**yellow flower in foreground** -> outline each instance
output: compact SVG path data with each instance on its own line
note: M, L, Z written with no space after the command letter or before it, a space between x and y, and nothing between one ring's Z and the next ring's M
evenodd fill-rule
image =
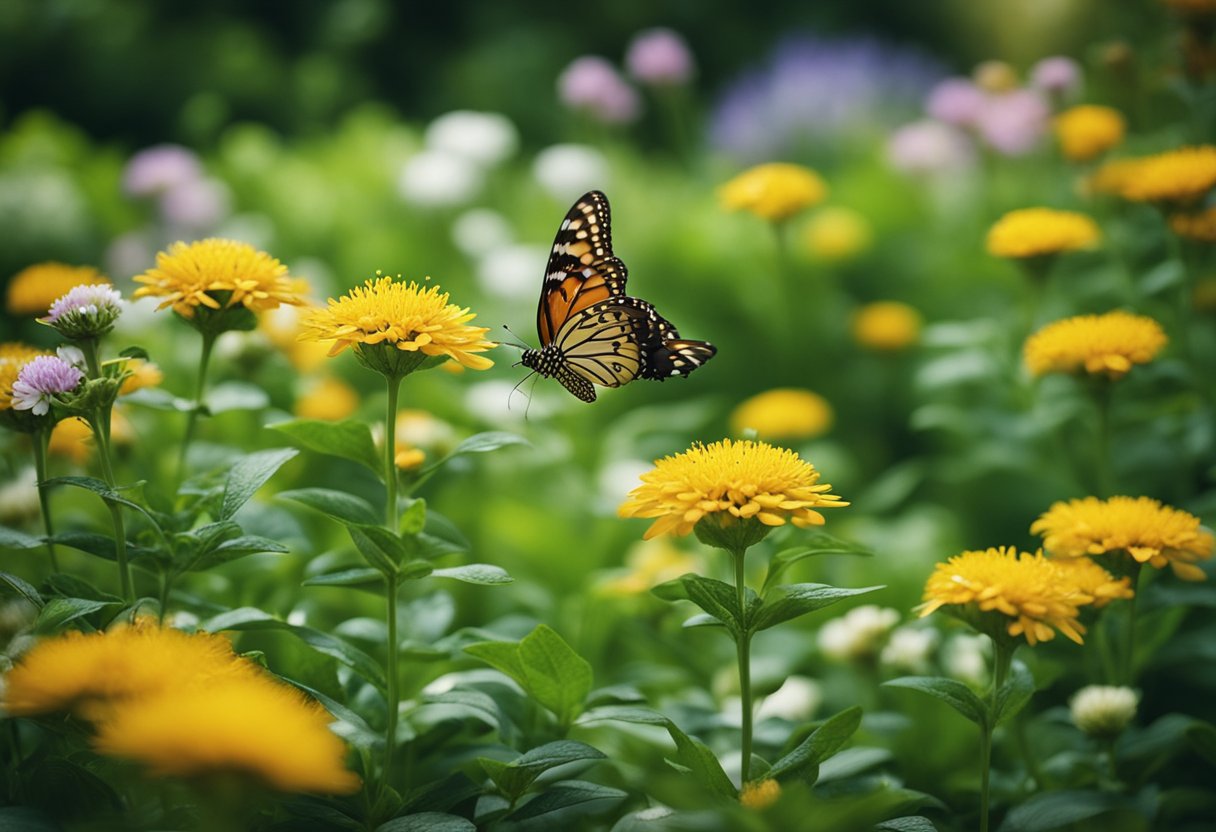
M1192 214L1181 213L1170 216L1170 226L1174 233L1181 237L1208 243L1216 243L1216 207L1210 207L1205 210Z
M346 746L328 727L333 718L320 705L306 698L301 692L262 673L251 673L187 689L167 691L118 707L99 727L96 748L106 754L135 760L147 766L152 775L190 777L221 773L251 776L276 789L289 792L352 793L360 787L360 779L345 767Z
M818 259L830 261L842 261L853 257L869 247L873 234L869 223L863 214L847 207L825 207L814 214L802 230L802 238L809 253Z
M1049 324L1030 336L1024 344L1024 360L1031 373L1038 376L1051 372L1104 374L1113 379L1121 378L1133 365L1151 362L1169 340L1160 325L1154 319L1119 311L1102 314L1077 316Z
M241 305L256 312L272 309L282 304L298 305L305 290L301 283L288 276L286 267L276 259L246 243L218 238L211 238L191 243L174 242L166 252L158 253L155 267L133 279L145 285L135 291L133 298L149 296L162 298L158 309L170 307L185 318L193 318L200 306L215 310Z
M737 520L754 518L766 526L781 526L788 520L798 527L822 525L825 519L816 509L846 506L839 496L828 493L832 486L819 483L820 473L791 450L776 448L766 443L725 439L707 446L698 444L687 451L658 460L654 469L642 475L642 484L631 491L619 510L621 517L656 518L643 537L649 539L668 532L683 535L690 533L703 517L716 517L724 528Z
M1121 195L1128 200L1137 201L1189 203L1202 197L1216 185L1216 146L1206 145L1194 147L1186 147L1143 158L1130 171L1122 187Z
M781 794L781 787L776 779L763 779L758 781L752 781L746 784L740 794L740 804L748 808L759 811L769 807L779 799Z
M1044 208L1026 208L1007 213L990 228L986 242L988 253L1007 258L1024 258L1044 256L1094 247L1100 238L1098 227L1091 218L1080 213Z
M44 262L27 267L13 277L8 286L6 305L9 313L15 315L45 315L53 302L77 285L108 285L111 281L91 266L72 266L57 262Z
M360 401L358 392L347 383L335 377L325 376L312 383L304 394L298 397L295 404L295 414L301 418L339 421L352 415L358 407Z
M1094 598L1080 586L1082 576L1037 553L1020 553L1013 547L1001 547L978 551L966 551L937 566L926 584L920 615L925 616L945 606L960 607L959 613L971 620L976 612L982 615L993 613L1012 619L1001 626L1011 637L1024 636L1030 645L1053 639L1055 629L1077 643L1082 643L1085 629L1079 622L1080 607L1093 603Z
M868 304L858 310L852 320L852 334L859 344L875 350L896 351L912 345L918 340L923 321L919 312L912 306L897 301L881 301Z
M1056 117L1054 123L1055 132L1064 156L1074 161L1089 161L1123 142L1126 128L1125 118L1116 110L1109 107L1094 105L1082 105L1068 109Z
M142 623L105 632L83 633L74 631L38 642L5 676L4 709L9 715L22 716L71 710L88 718L106 712L100 706L194 684L206 686L223 677L247 673L252 664L237 661L226 637L202 633L194 634Z
M819 175L811 169L788 163L767 163L748 169L727 182L718 189L719 202L728 210L746 210L766 220L775 221L787 219L802 210L821 202L827 196L827 186Z
M765 439L804 439L822 435L832 426L834 415L831 405L821 396L809 390L792 388L777 388L750 397L736 407L729 418L732 430L737 436L747 430L754 430L759 437Z
M659 584L678 578L687 573L697 571L699 563L694 555L674 545L669 536L657 539L641 541L632 546L626 556L626 572L607 581L601 586L604 592L619 595L636 595L645 593Z
M336 355L348 347L380 344L391 345L402 351L420 352L428 356L445 356L471 369L488 369L494 362L478 354L496 345L484 338L489 329L467 325L476 314L449 302L449 295L436 286L424 289L414 282L398 282L389 277L381 277L354 288L338 299L329 299L327 308L314 310L302 321L301 340L334 340L329 355Z
M1140 563L1147 563L1159 569L1169 565L1178 577L1187 580L1204 580L1205 574L1195 563L1212 557L1214 543L1213 534L1201 527L1199 518L1146 497L1116 496L1106 500L1091 497L1056 503L1032 524L1030 532L1044 536L1044 548L1057 557L1078 557L1124 551Z
M5 342L0 344L0 410L7 410L12 408L12 387L24 365L37 356L50 354L48 352L19 342Z

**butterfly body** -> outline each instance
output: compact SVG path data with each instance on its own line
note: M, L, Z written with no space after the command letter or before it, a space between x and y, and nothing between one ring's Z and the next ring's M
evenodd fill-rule
M537 326L542 348L525 350L521 363L543 376L555 378L579 399L589 402L596 400L594 385L616 388L637 378L660 380L677 375L687 375L717 353L709 342L681 339L676 328L645 301L625 294L627 268L612 252L608 199L599 191L591 191L578 200L563 219L552 248L538 306Z

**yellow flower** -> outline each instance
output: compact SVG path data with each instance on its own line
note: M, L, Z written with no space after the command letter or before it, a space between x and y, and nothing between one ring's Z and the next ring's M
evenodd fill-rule
M1143 158L1133 167L1123 184L1121 195L1128 200L1137 201L1187 203L1197 201L1216 185L1216 146L1205 145L1194 147L1186 147Z
M937 566L926 584L920 615L925 616L945 606L961 607L964 615L975 613L995 613L1013 620L1001 624L1010 637L1024 636L1030 645L1053 639L1055 629L1078 644L1083 643L1084 626L1079 623L1080 607L1093 603L1094 599L1078 582L1078 573L1043 556L1041 552L1019 554L1015 547L1000 547L979 551L966 551Z
M295 405L295 414L301 418L337 421L347 418L355 412L360 403L359 394L349 384L333 376L325 376L312 383L304 394L297 398Z
M153 296L163 299L157 309L171 308L185 318L193 318L199 306L214 310L242 305L255 313L276 308L281 304L299 305L305 287L288 276L286 267L270 255L242 242L210 237L193 243L174 242L166 252L158 252L155 267L133 279L145 285L135 291L133 297Z
M914 307L895 301L881 301L865 305L856 312L852 320L852 330L854 338L859 344L875 350L896 351L912 345L918 340L922 324L922 317Z
M1135 364L1142 364L1152 360L1166 344L1168 339L1160 325L1153 319L1120 311L1099 315L1076 316L1049 324L1030 336L1024 344L1024 360L1031 373L1037 377L1050 372L1074 373L1083 370L1090 374L1104 374L1113 379L1121 378Z
M1086 182L1083 189L1091 194L1099 194L1113 196L1121 196L1127 183L1136 175L1143 160L1139 158L1124 158L1110 161L1103 163Z
M786 163L769 163L757 166L743 172L720 187L718 193L720 203L729 210L746 210L766 220L775 221L787 219L802 210L821 202L827 196L827 186L816 172L798 165Z
M420 467L425 462L426 456L426 452L420 449L407 447L404 443L397 443L397 451L394 457L394 463L397 468L403 470L408 470Z
M351 346L359 350L365 345L387 344L408 352L420 352L428 356L445 356L471 369L488 369L493 363L489 358L475 354L497 346L483 337L489 329L467 325L476 314L449 302L449 295L441 292L437 285L423 290L416 282L398 282L389 277L381 277L353 289L338 299L329 299L328 308L311 311L302 322L301 340L331 340L335 342L328 353L332 356Z
M0 344L0 411L12 409L12 387L24 365L37 356L50 354L46 351L17 342L5 342Z
M752 781L746 784L740 794L740 804L748 808L759 811L772 805L780 798L781 792L780 784L774 779L764 779L756 781Z
M48 452L52 455L70 458L77 466L83 466L87 461L94 447L92 429L84 419L79 417L70 417L57 423L52 430L48 445Z
M134 359L126 363L126 368L132 373L123 382L119 392L120 395L126 395L147 387L159 386L163 381L164 375L157 364L140 359Z
M1055 132L1064 156L1073 161L1088 161L1117 146L1123 141L1126 128L1125 118L1116 110L1109 107L1094 105L1082 105L1068 109L1056 117L1054 123Z
M1100 238L1098 227L1091 218L1080 213L1043 208L1029 208L1008 212L990 228L987 237L987 249L990 254L1010 258L1030 258L1094 247Z
M399 410L395 420L395 464L399 469L406 470L420 467L427 457L428 451L441 455L449 450L454 445L455 433L449 424L424 410L414 409ZM449 366L449 362L440 366L445 367ZM450 364L457 367L461 365Z
M766 443L725 439L707 446L698 444L687 451L658 460L654 469L642 475L642 484L631 491L619 510L621 517L657 518L643 536L646 540L668 532L680 535L689 534L702 518L714 516L725 528L738 520L754 518L766 526L781 526L788 520L799 528L824 524L824 518L816 509L846 506L839 496L828 493L832 486L819 483L820 473L791 450L776 448Z
M1067 582L1092 598L1092 605L1096 608L1101 608L1113 600L1133 598L1134 594L1130 577L1116 578L1092 560L1086 557L1077 558L1057 558L1052 561L1063 573Z
M91 285L110 284L110 280L93 267L85 266L72 266L57 262L44 262L27 267L12 278L7 289L7 311L14 315L45 315L52 303L77 285Z
M647 592L657 585L677 578L687 573L697 571L698 561L696 557L673 544L668 536L654 540L640 541L632 546L626 558L626 572L605 582L602 587L606 593L618 595L637 595Z
M1091 497L1056 503L1033 523L1030 532L1043 535L1045 548L1055 557L1078 557L1125 551L1139 563L1147 563L1159 570L1169 564L1178 577L1191 581L1204 580L1205 574L1195 563L1212 557L1214 541L1212 533L1201 527L1199 518L1146 497L1116 496L1106 500Z
M732 413L730 420L732 431L738 435L750 429L763 439L806 439L826 433L833 423L834 413L829 403L821 396L809 390L792 388L777 388L755 395L739 404Z
M9 715L24 716L70 710L89 719L104 714L117 702L199 683L204 689L216 679L248 672L249 663L238 663L226 637L202 633L194 634L143 623L104 632L84 633L74 631L38 642L5 676L4 709Z
M870 225L865 216L855 210L844 207L826 207L815 213L805 226L802 233L804 244L812 256L825 261L843 261L851 258L868 248L873 235Z
M1208 243L1216 243L1216 207L1210 207L1202 211L1192 214L1181 213L1170 216L1170 226L1174 233L1181 237Z
M289 686L256 671L238 676L140 698L116 709L100 724L95 747L104 754L131 759L144 764L153 776L194 777L222 773L251 776L273 788L288 792L350 793L359 789L360 779L345 767L346 746L328 727L332 718L324 708Z

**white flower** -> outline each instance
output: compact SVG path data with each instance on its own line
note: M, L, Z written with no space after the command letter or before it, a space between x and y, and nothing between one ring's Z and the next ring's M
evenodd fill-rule
M941 656L943 667L948 676L965 682L976 688L985 685L988 675L988 653L990 642L987 636L975 634L958 634L947 641L943 648Z
M863 659L876 655L880 649L880 643L899 619L899 614L896 610L872 605L864 605L850 610L843 616L830 620L819 631L818 644L824 655L841 660Z
M1139 696L1135 690L1127 687L1091 685L1079 690L1070 700L1070 713L1073 723L1083 732L1094 737L1112 739L1120 734L1135 717Z
M508 299L533 297L538 295L550 249L544 245L510 245L481 258L477 265L477 275L480 285L489 294Z
M518 134L514 125L506 116L496 113L459 110L450 112L435 119L428 127L425 134L425 141L428 149L457 155L489 168L504 161L516 151L518 144Z
M28 467L23 469L10 481L0 487L0 519L6 523L12 523L38 514L40 509L39 495L37 489L37 476L34 467Z
M501 213L487 208L473 208L461 214L453 221L451 231L454 244L467 256L474 259L488 256L510 245L513 239L513 233L510 223Z
M756 722L769 718L780 718L795 722L803 722L812 718L823 702L823 694L820 686L815 680L802 676L789 676L778 689L762 700L755 714Z
M928 669L929 656L938 639L937 631L927 627L908 626L899 628L893 631L887 644L881 651L880 662L885 666L902 671L914 673L925 673Z
M402 169L399 180L399 191L406 201L422 207L439 207L459 205L468 202L481 190L483 176L479 166L464 157L447 151L425 150L410 158Z
M562 203L569 203L588 190L604 188L609 178L609 167L607 159L593 147L577 144L557 144L542 150L537 156L533 165L533 174L541 186L556 200Z
M56 354L61 360L74 367L81 370L87 369L87 363L83 352L80 348L69 345L62 345L56 348Z

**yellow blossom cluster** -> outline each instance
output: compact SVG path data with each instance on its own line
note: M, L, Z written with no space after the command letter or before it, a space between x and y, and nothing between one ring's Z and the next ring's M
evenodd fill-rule
M1063 156L1074 161L1088 161L1121 144L1126 130L1126 121L1119 112L1109 107L1094 105L1082 105L1068 109L1055 118L1054 128Z
M1024 362L1035 377L1052 372L1072 373L1082 371L1094 375L1103 374L1113 379L1120 378L1135 365L1149 362L1159 353L1168 340L1161 326L1153 319L1121 311L1115 311L1104 314L1076 316L1049 324L1030 336L1024 346Z
M1076 212L1037 207L1017 210L1007 213L990 228L987 237L987 250L993 255L1016 259L1038 257L1095 247L1101 237L1096 223L1089 217Z

